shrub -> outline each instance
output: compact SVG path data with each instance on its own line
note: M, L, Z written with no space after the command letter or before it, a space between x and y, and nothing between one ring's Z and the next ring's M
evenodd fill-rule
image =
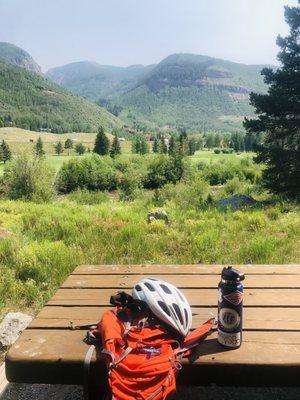
M116 189L117 183L117 174L111 158L107 156L106 157L102 157L96 154L79 159L72 159L65 163L63 165L60 169L57 176L56 185L59 192L64 193L68 193L77 189L100 190L111 190Z
M32 200L38 202L45 202L50 200L54 193L53 187L54 179L54 172L46 162L44 158L38 157L34 157L26 153L21 153L11 161L5 165L3 178L2 179L2 188L4 195L13 200L17 199Z
M175 183L179 181L183 176L186 169L186 166L182 157L179 156L175 157L164 155L158 155L153 158L148 167L148 171L146 176L144 180L144 187L146 188L153 189L161 187L167 183Z
M120 192L120 199L123 200L134 200L136 197L142 184L142 180L140 174L132 167L128 169L121 175L119 185L118 185Z
M219 149L214 149L214 153L216 154L220 154L221 150Z
M77 189L77 190L71 193L68 197L70 200L76 202L77 204L92 205L100 204L105 202L108 201L108 196L106 192L96 191L90 191L86 189Z

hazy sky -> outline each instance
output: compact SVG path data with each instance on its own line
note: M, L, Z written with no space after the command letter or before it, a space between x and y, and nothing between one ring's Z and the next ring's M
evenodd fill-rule
M51 67L82 60L90 60L105 64L125 66L132 64L145 64L156 63L168 55L177 52L187 52L212 56L249 64L276 63L276 56L278 49L275 43L277 34L287 34L288 30L283 14L285 4L298 5L297 0L0 0L0 40L13 43L27 50L42 67L44 71Z

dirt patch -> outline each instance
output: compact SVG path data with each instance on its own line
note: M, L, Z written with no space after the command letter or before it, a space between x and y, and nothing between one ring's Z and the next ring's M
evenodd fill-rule
M1 228L0 226L0 240L14 235L13 233L9 231L4 228Z

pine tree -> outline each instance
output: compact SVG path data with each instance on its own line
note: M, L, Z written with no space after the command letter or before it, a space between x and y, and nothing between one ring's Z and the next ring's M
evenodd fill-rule
M98 131L95 142L94 149L93 151L98 154L101 155L105 155L109 154L109 149L110 145L109 140L105 134L102 126L101 125L98 129Z
M159 145L158 140L155 136L152 147L152 152L154 153L158 153L159 149Z
M69 150L68 151L68 156L70 153L70 149L74 148L73 147L73 140L69 138L67 139L66 140L64 145L65 149Z
M168 154L172 156L174 156L176 152L176 144L174 136L172 135L170 138L169 143Z
M43 146L43 142L41 138L41 137L40 135L35 145L35 155L38 157L43 157L41 156L45 155L45 152Z
M63 153L63 146L61 142L60 141L58 142L54 145L55 152L57 155L61 155L59 154Z
M86 147L80 142L79 144L78 142L75 146L75 150L78 155L83 155L85 153L86 149Z
M182 155L186 155L188 152L188 146L187 133L185 129L181 129L180 131L179 142L179 150Z
M3 140L2 139L1 148L1 159L5 162L11 159L11 151L7 143Z
M159 145L159 152L163 154L167 154L168 152L168 148L164 137L161 137Z
M115 133L111 148L110 153L110 155L113 159L116 155L121 154L121 148L119 140L117 135Z
M266 164L263 175L264 185L275 193L281 193L294 198L300 198L300 111L300 7L291 7L285 6L285 18L290 27L290 34L287 38L277 37L277 43L281 50L278 55L278 59L283 66L275 70L268 68L262 70L265 82L270 85L266 95L251 93L250 102L256 108L257 119L245 119L244 126L249 134L253 133L258 134L264 131L265 137L258 150L257 160Z

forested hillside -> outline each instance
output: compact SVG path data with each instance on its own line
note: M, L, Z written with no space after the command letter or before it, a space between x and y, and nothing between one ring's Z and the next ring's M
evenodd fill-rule
M63 132L82 131L86 132L95 131L99 125L103 125L107 130L121 125L120 121L106 110L76 95L70 93L61 87L45 79L41 76L27 71L23 68L0 62L0 126L17 126L25 129L36 130L43 128L59 133Z
M36 73L41 74L41 68L27 52L17 46L10 43L4 42L0 42L0 61L15 65Z
M214 129L232 131L242 129L241 123L245 115L253 115L253 109L249 104L249 95L251 91L264 92L265 88L260 72L262 66L249 66L203 56L188 54L175 54L165 59L140 81L138 87L113 100L123 109L121 116L125 119L130 120L136 118L149 123L153 123L160 126L169 125L176 127L181 126L193 130L209 130Z
M242 129L241 122L245 115L253 115L253 109L249 104L249 95L250 91L265 92L265 87L260 72L263 66L257 65L245 65L205 56L189 54L174 54L163 60L158 64L145 67L137 65L125 68L99 65L95 63L87 62L74 63L50 70L47 74L51 79L76 93L87 97L106 107L115 114L125 119L130 124L134 124L137 119L152 127L168 125L175 128L181 126L191 130L209 130L213 129L233 131Z
M101 65L95 62L83 61L69 64L59 67L50 69L46 74L50 79L75 93L83 96L97 102L102 100L110 96L126 92L134 87L142 77L154 67L154 65L145 66L141 65L133 65L129 67L118 67L106 65Z

